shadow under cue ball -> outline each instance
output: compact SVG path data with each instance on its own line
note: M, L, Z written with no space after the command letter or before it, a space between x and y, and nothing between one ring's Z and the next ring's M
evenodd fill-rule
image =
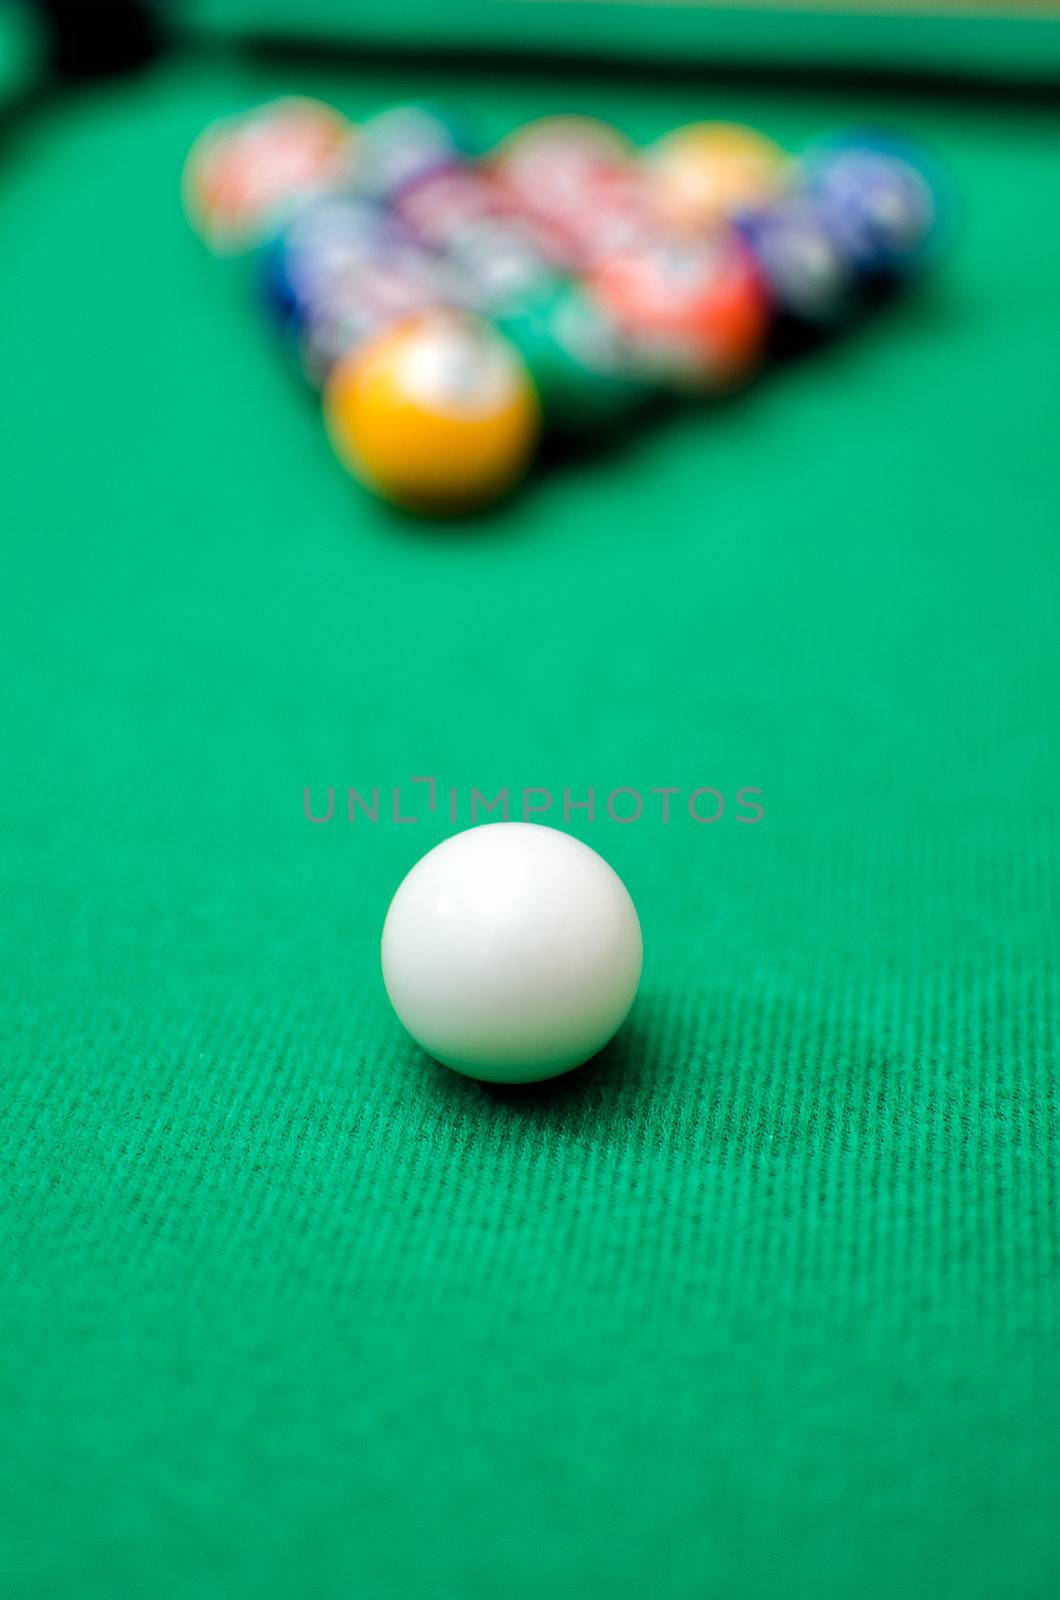
M642 969L642 937L634 905L618 875L594 850L563 832L539 825L509 821L475 827L445 840L421 858L401 883L390 905L382 935L382 970L388 997L405 1028L427 1052L454 1071L484 1081L513 1084L534 1082L562 1074L596 1054L616 1033L633 1003Z

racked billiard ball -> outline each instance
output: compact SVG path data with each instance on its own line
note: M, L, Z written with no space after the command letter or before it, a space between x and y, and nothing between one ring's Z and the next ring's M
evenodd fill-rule
M540 118L517 129L500 143L490 157L490 169L518 204L536 215L581 198L588 187L603 176L618 171L632 160L633 150L628 140L613 126L588 116L563 115Z
M771 205L743 213L734 223L754 255L766 285L774 313L780 322L807 330L834 330L849 321L861 304L860 286L852 264L811 196L797 189Z
M292 95L212 123L196 141L187 157L181 181L186 214L193 227L215 253L234 253L254 248L272 235L298 209L311 198L342 183L356 144L356 130L338 111L320 101Z
M452 230L445 254L445 260L463 305L481 314L495 316L531 297L547 290L556 280L555 269L543 251L529 219L516 216L495 215L468 222Z
M654 391L638 370L636 358L618 324L579 283L566 281L521 302L497 317L497 324L523 355L541 401L545 427L565 435L601 434L620 425L641 409Z
M459 306L461 285L454 281L445 263L416 245L390 238L363 259L347 261L343 269L314 290L302 303L302 318L296 330L303 372L315 387L322 388L335 365L371 338L394 324L438 308Z
M894 279L916 269L934 250L948 218L949 207L946 181L928 154L886 133L859 132L822 139L803 154L800 186L854 270L864 279Z
M518 1084L552 1078L588 1060L610 1040L627 1016L638 988L642 964L642 933L631 898L615 871L589 846L558 830L528 823L502 822L471 828L440 843L414 866L397 890L386 917L381 944L382 970L388 997L404 1027L427 1052L456 1072L488 1082Z
M262 260L262 280L267 302L282 326L296 331L304 326L331 289L351 273L379 258L394 238L394 225L382 207L363 197L346 195L325 197L307 204L267 247Z
M432 106L409 104L393 106L361 122L352 167L352 184L358 192L388 204L398 201L405 190L434 174L460 167L471 154L474 141L462 123L449 112Z
M748 126L722 122L696 122L675 129L649 146L642 157L656 208L666 225L695 230L734 214L745 207L763 204L783 192L792 162L783 150L769 138Z
M695 239L658 239L619 255L588 280L599 303L618 323L643 372L657 382L680 392L711 392L728 390L748 378L756 369L764 352L770 317L766 287L754 257L739 233L722 223Z
M554 258L570 273L584 276L602 268L615 257L659 237L661 230L649 190L635 166L629 165L604 171L587 180L574 194L540 212L537 220Z
M412 510L437 513L457 513L481 507L499 498L524 474L532 456L540 428L540 405L522 359L511 343L482 319L452 311L434 311L384 330L338 362L325 387L325 414L330 437L339 456L365 483L389 501Z
M498 184L511 203L536 222L552 259L562 268L579 274L590 270L643 235L650 210L630 143L612 126L585 116L544 117L515 131L493 152L491 169Z
M392 206L392 216L427 245L444 251L462 228L495 218L505 210L499 188L489 173L476 163L464 163L442 166L426 172L418 180L406 184Z

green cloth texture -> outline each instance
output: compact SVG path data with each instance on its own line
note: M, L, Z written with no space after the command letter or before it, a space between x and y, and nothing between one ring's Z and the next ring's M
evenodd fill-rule
M171 58L146 76L33 103L7 132L1 176L5 474L0 854L4 1092L0 1108L0 1571L8 1600L1042 1600L1056 1594L1060 1428L1056 1079L1060 817L1056 370L1060 125L1050 109L943 95L745 85L484 70L289 66L219 52ZM894 122L940 152L964 196L962 236L940 274L843 341L772 371L731 401L678 407L612 449L550 462L506 505L465 525L419 524L371 500L334 463L317 414L255 303L251 268L209 259L183 223L177 181L189 143L210 117L291 88L325 96L356 117L399 97L446 97L497 136L530 115L569 109L611 117L640 140L699 114L750 121L794 148L828 125ZM381 989L377 943L390 896L414 860L451 829L443 810L409 825L305 821L303 790L390 788L421 776L482 791L714 785L731 801L723 820L571 821L622 875L641 914L647 960L640 998L614 1046L580 1074L526 1091L492 1091L435 1067L403 1036ZM763 822L740 826L731 799L742 785L762 788Z

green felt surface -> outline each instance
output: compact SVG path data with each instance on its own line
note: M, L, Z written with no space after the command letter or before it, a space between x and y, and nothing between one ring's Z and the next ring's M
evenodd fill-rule
M1060 1421L1056 1114L1058 815L1056 363L1060 127L1040 106L726 86L709 111L752 121L791 144L844 120L896 120L942 152L965 195L964 236L940 277L841 346L772 373L738 401L678 412L611 456L557 465L473 526L418 526L371 502L333 463L314 408L265 332L241 269L206 258L181 221L177 178L187 144L210 116L286 87L322 93L356 114L401 95L445 92L497 134L526 115L571 107L612 115L639 138L705 110L690 84L533 74L256 67L225 55L173 60L145 79L42 101L6 134L1 169L5 474L0 904L3 908L0 1558L8 1600L588 1600L823 1600L1043 1600L1055 1593ZM639 906L647 948L643 992L617 1045L581 1075L525 1093L484 1091L422 1059L389 1015L378 974L377 937L395 884L447 822L309 825L302 788L389 786L428 773L446 787L762 787L764 822L571 824L619 869Z

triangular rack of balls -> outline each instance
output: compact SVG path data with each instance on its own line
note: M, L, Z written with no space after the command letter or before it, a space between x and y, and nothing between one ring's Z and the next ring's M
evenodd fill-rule
M459 512L493 502L516 483L530 464L542 429L580 435L616 428L661 392L712 394L740 387L760 368L774 326L829 330L849 324L879 293L921 270L937 253L949 209L945 183L927 154L891 134L861 131L822 138L795 158L753 128L711 121L686 125L639 151L610 125L582 116L555 116L530 123L484 153L456 117L430 107L399 105L355 125L320 101L291 96L213 123L195 143L184 170L185 210L198 233L217 254L257 252L265 297L322 399L328 430L339 457L363 482L394 503L429 513Z

